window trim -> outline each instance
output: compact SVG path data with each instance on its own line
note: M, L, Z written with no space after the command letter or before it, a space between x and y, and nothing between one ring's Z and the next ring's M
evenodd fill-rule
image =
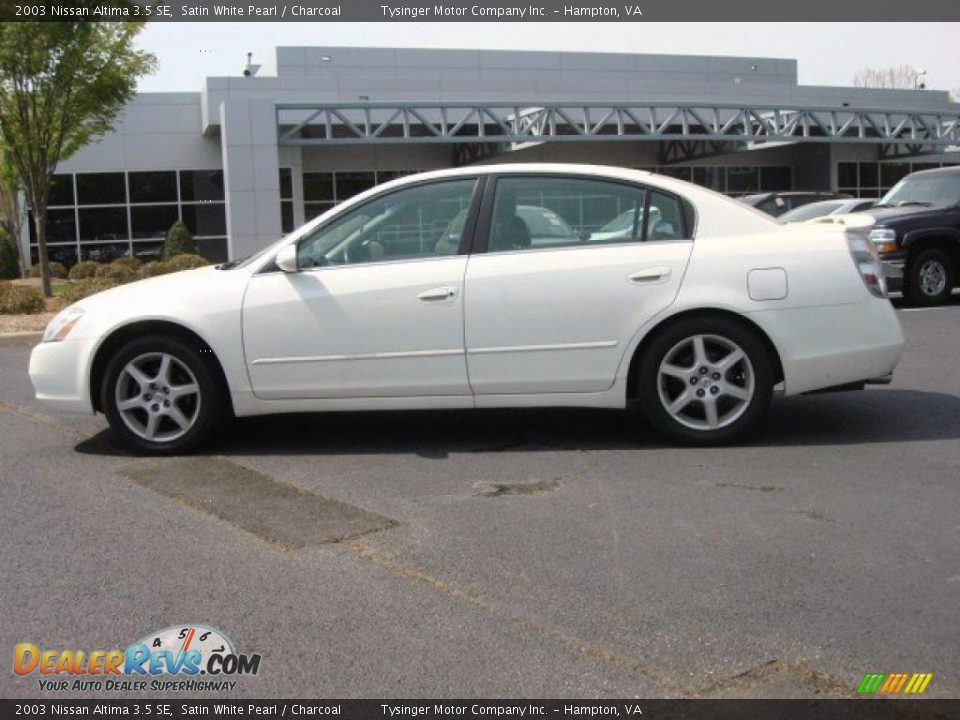
M394 260L360 262L341 265L320 266L308 268L298 268L298 272L311 272L322 270L340 269L366 266L438 260L467 255L476 231L477 221L487 181L482 173L451 177L435 178L410 183L394 189L376 194L334 215L312 229L310 233L296 239L293 243L299 251L299 245L341 219L346 215L390 196L416 188L468 180L474 182L468 212L457 253L445 256L433 255L411 258L398 258ZM256 271L255 275L282 272L276 264L276 252Z
M693 242L697 216L693 203L683 196L654 184L643 183L600 175L572 173L491 173L487 175L481 212L468 254L498 255L522 253L576 250L669 242ZM596 181L625 186L644 193L644 219L642 235L640 239L627 242L600 242L593 244L586 243L524 249L488 251L496 191L499 180L512 178L531 179L555 179ZM678 239L651 241L646 239L648 210L650 195L654 191L676 200L680 211L683 233L683 237ZM693 227L690 227L688 212L693 216Z

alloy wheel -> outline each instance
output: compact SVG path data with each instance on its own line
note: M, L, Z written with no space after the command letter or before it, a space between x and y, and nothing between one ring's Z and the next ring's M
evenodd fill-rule
M201 404L200 387L196 377L186 364L170 353L154 352L140 355L132 359L123 367L116 381L115 390L116 407L126 427L140 438L153 442L171 442L184 436L195 424L199 415Z
M924 294L929 297L934 297L943 292L946 286L947 278L946 270L941 262L935 259L930 259L923 263L919 270L918 275L920 287Z
M746 352L736 342L718 335L698 334L686 338L675 344L664 356L658 368L657 385L660 400L665 410L677 422L694 430L716 430L731 425L747 410L754 395L756 383L754 368Z

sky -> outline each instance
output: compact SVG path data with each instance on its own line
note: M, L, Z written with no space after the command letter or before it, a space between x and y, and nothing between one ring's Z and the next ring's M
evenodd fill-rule
M857 70L907 65L928 71L924 79L930 89L960 91L960 23L514 23L205 23L149 23L139 38L139 45L158 56L158 71L140 82L140 91L199 91L206 76L241 75L247 52L254 52L254 62L264 62L278 45L551 50L677 54L753 56L797 59L801 85L850 85Z

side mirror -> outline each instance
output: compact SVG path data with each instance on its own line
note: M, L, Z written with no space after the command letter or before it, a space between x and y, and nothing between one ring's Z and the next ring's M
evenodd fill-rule
M292 243L283 247L277 254L275 260L277 266L285 273L295 273L299 271L297 253L297 247L296 243Z

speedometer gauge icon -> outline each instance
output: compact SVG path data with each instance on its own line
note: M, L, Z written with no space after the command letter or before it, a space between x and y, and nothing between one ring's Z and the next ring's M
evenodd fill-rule
M175 657L194 651L200 651L202 662L197 665L204 666L212 654L219 654L224 656L236 654L232 641L223 633L208 626L197 624L185 624L173 626L150 634L137 641L146 646L151 652L160 651L168 651Z

